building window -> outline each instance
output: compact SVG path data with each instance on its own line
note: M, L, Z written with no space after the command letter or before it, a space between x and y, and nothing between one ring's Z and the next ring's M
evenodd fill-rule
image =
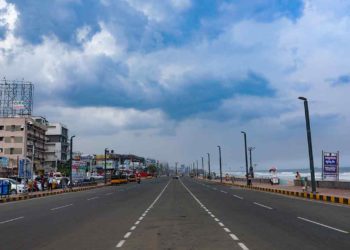
M3 148L0 148L0 153L3 153Z
M0 141L3 141L4 139L4 137L0 137Z
M4 130L4 126L2 125L0 125L0 130Z

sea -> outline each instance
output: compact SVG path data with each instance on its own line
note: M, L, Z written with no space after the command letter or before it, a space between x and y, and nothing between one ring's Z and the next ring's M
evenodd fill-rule
M297 171L300 173L301 177L307 177L309 180L311 177L310 170L308 169L284 169L278 170L278 168L275 174L283 182L289 182L295 179L295 176ZM350 181L350 167L342 167L344 168L340 168L339 177L339 181ZM264 171L265 170L258 170L253 172L256 178L270 178L272 175L268 170ZM227 172L223 172L223 175L229 174L230 176L241 177L245 177L245 172L241 171L225 171ZM316 180L322 180L322 172L321 168L315 168L315 176Z

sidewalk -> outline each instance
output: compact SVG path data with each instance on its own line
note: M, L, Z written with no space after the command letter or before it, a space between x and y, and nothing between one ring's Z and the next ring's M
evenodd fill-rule
M269 192L273 192L292 196L296 196L305 198L325 201L350 205L350 190L339 189L319 188L316 189L317 193L315 196L311 191L311 187L308 187L307 193L303 191L301 186L295 186L290 184L288 185L273 185L261 183L253 183L251 187L247 187L246 182L240 181L235 181L233 184L232 181L227 181L223 180L223 184L227 185L231 185L238 186L244 188L249 188ZM211 180L213 182L220 183L220 180Z
M51 191L47 190L45 191L31 192L24 194L11 195L8 197L4 197L0 198L0 203L23 200L41 197L47 196L54 195L71 192L75 192L88 190L103 187L107 185L107 186L110 184L98 183L96 185L86 186L77 187L73 187L72 189L67 188L63 189L55 189Z

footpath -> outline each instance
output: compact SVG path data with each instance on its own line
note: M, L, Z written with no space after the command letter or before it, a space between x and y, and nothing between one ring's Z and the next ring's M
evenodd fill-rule
M285 195L301 197L302 198L317 200L328 202L350 205L350 190L339 189L321 188L316 188L316 194L311 193L311 187L308 187L308 191L304 191L301 186L295 186L290 184L288 185L274 185L262 183L254 183L249 187L246 182L240 181L227 181L223 179L223 183L221 184L234 186L261 191L277 193ZM210 180L213 182L220 183L220 180Z
M7 197L0 198L0 203L23 200L31 199L41 197L47 196L56 195L64 193L75 192L82 191L99 188L110 185L111 184L98 183L94 185L93 185L77 187L61 189L53 189L52 191L48 190L44 191L30 192L23 194L11 195Z

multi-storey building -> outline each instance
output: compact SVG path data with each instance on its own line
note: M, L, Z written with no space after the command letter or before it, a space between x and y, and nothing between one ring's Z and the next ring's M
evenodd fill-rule
M57 166L65 163L68 159L68 127L60 123L49 123L46 133L47 140L46 145L46 154L45 167L48 168L57 170Z
M45 118L41 117L0 117L0 157L7 158L8 160L8 167L14 169L18 169L19 160L29 158L33 163L33 170L36 172L44 170L45 154L45 147L46 139L45 134L47 127L47 122Z

